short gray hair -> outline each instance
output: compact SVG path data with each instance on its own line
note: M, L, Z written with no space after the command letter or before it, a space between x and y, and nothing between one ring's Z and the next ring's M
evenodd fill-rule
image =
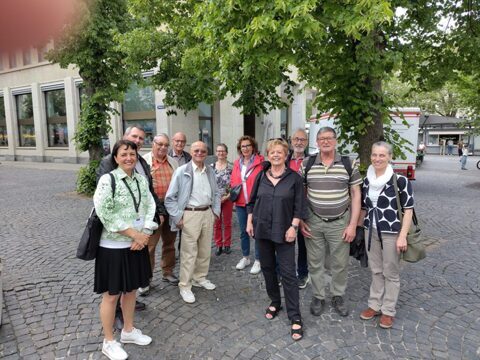
M393 154L393 149L392 145L384 141L377 141L379 142L375 142L372 146L372 150L374 146L375 147L383 147L387 149L389 155L392 156Z
M153 140L156 141L157 141L158 138L162 137L167 139L169 143L170 141L170 140L169 136L165 133L160 133L156 135Z
M308 136L308 135L307 131L303 128L297 128L293 133L294 136L297 132L302 132L307 138Z
M137 124L134 124L130 126L125 129L124 136L128 136L133 129L134 128L136 128L140 130L145 133L145 131L143 127Z
M331 127L327 126L323 126L325 127L321 127L318 131L316 137L318 140L319 135L325 132L329 132L333 133L335 138L336 138L337 135L335 130Z

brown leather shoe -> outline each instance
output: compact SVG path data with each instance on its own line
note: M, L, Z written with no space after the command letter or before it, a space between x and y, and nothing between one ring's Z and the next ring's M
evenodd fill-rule
M369 308L361 312L360 317L361 319L366 320L370 320L374 318L376 316L381 315L381 313L380 311L376 311L372 309L369 306Z
M380 318L379 325L381 327L385 329L388 329L392 327L393 325L394 317L388 315L382 314Z

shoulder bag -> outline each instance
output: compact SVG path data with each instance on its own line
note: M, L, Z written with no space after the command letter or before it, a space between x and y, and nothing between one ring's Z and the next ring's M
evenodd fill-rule
M407 250L401 254L401 258L405 261L414 263L420 261L426 257L425 245L423 239L422 231L419 226L418 220L414 208L413 211L412 223L410 229L407 235ZM394 174L394 179L393 183L396 196L397 207L399 216L400 223L402 224L403 220L403 207L401 206L398 187L396 174Z
M86 260L87 261L95 259L99 245L103 229L103 225L101 221L96 213L95 208L93 207L84 230L77 248L76 257L82 260ZM116 196L115 195L115 179L112 173L109 173L111 179L112 193L112 197Z

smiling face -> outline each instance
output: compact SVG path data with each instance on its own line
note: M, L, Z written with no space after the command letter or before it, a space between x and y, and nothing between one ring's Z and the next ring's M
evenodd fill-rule
M136 150L126 145L121 145L118 150L116 155L114 157L116 162L121 169L126 173L131 176L136 164L137 158L137 154Z
M123 138L124 140L128 140L134 142L137 146L138 150L140 150L144 143L145 137L145 132L140 129L133 127L128 134L126 134Z
M224 160L226 159L228 154L224 146L220 145L216 147L216 155L219 161L220 160Z
M253 152L253 147L252 143L248 140L242 140L240 146L241 152L243 157L248 158L249 158L252 156Z
M174 135L172 139L173 144L173 148L174 150L178 155L181 154L185 147L186 143L186 135L180 132Z
M163 160L167 156L169 145L169 139L163 136L158 136L154 138L154 139L152 151L154 155L157 159L161 159Z
M276 144L268 148L267 158L273 166L279 166L283 164L284 165L286 160L288 149L284 146L280 144Z
M292 145L293 151L297 154L305 153L304 152L305 150L308 142L308 138L306 134L302 131L298 131L293 135L292 140Z
M387 167L392 157L389 153L389 149L384 146L378 146L374 145L372 148L371 159L371 163L377 173L383 173Z
M200 141L196 141L198 142L195 142L191 145L190 152L192 156L192 160L197 166L202 167L203 167L204 161L207 155L207 148L206 144Z
M336 137L334 133L330 131L323 131L317 135L317 145L321 153L327 155L327 154L331 154L335 152L337 141L336 142Z

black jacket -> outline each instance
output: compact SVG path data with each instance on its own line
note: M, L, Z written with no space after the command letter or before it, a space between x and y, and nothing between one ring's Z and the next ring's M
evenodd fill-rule
M155 201L156 205L156 215L158 216L167 214L166 210L162 201L158 197L155 192L153 186L153 181L150 170L150 167L142 156L138 155L138 160L142 166L147 177L149 185L149 189ZM110 154L103 158L96 172L96 179L97 185L101 176L110 172L115 169L114 168L112 160L112 155Z

